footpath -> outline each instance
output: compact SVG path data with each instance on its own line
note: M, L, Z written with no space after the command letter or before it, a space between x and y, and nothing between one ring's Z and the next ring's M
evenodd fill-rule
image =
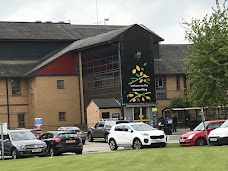
M180 129L181 128L177 129L177 132L173 132L172 135L167 135L167 139L168 141L166 142L171 143L179 143L179 139L181 135L185 133L190 131L190 129L188 128L184 129L182 128Z

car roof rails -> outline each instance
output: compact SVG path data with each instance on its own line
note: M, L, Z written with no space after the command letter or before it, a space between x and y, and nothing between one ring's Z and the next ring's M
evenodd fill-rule
M103 119L103 118L99 120L101 121L116 121L120 119L118 118L107 118Z

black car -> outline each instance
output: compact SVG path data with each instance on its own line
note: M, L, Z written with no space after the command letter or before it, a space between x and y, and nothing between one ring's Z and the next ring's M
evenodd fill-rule
M83 148L82 140L75 132L69 131L49 131L45 133L39 138L39 139L45 142L46 142L47 146L48 154L51 155L61 155L61 154L66 152L70 152L78 154L82 154Z
M76 133L76 135L77 133L79 137L81 137L83 145L85 144L86 138L86 133L85 135L84 131L82 131L79 127L75 126L67 126L65 127L60 127L56 130L61 131L72 131Z

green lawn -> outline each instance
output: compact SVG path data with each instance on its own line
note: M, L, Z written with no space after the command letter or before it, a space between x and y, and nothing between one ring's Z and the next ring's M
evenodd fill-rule
M138 150L121 150L114 152L101 153L81 155L69 155L57 156L52 158L48 157L38 158L32 158L13 160L8 160L0 161L0 170L3 171L69 171L73 170L80 171L153 171L200 171L228 171L228 146L216 146L194 147L181 147L177 144L169 144L164 148L153 148Z

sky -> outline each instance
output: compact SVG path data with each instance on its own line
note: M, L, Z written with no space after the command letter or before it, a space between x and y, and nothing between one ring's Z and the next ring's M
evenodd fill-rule
M164 44L178 44L189 43L185 38L185 30L181 23L184 21L190 22L192 18L202 19L207 14L211 14L213 5L215 8L215 0L6 0L0 0L1 3L0 8L0 21L25 22L31 22L40 21L44 22L48 21L57 22L61 21L68 22L72 24L105 25L120 25L143 24L164 39ZM225 0L219 0L221 5Z

